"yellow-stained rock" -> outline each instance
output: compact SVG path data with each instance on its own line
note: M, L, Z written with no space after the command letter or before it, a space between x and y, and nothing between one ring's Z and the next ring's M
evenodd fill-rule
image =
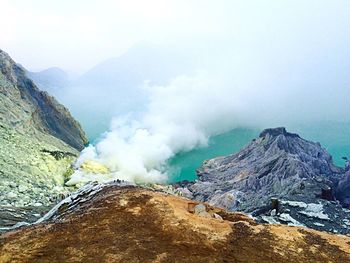
M104 165L96 161L92 160L88 160L84 162L80 167L81 170L88 173L102 174L106 174L110 172L108 168Z

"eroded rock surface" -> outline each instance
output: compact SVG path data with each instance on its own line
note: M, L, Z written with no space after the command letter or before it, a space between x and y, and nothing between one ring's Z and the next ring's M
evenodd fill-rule
M79 124L71 115L67 109L47 93L39 90L31 80L27 77L24 69L13 61L6 53L0 50L0 231L5 230L15 224L23 221L31 222L39 217L60 199L60 195L65 195L71 189L64 187L64 182L71 172L71 165L82 148L87 141L86 137Z
M265 130L245 148L236 154L224 157L220 157L205 161L202 166L197 170L198 180L194 182L180 183L175 186L186 195L185 196L233 211L243 211L251 214L263 222L302 225L317 229L330 231L338 233L349 233L350 229L346 223L349 218L350 211L346 209L349 198L348 189L350 190L349 167L343 168L337 167L332 163L332 158L320 144L304 140L296 134L290 133L283 128ZM299 202L300 206L290 205L289 201Z
M279 225L260 225L245 215L237 213L229 213L222 209L203 204L206 210L210 209L221 218L205 217L189 211L190 200L162 193L131 186L120 186L120 183L111 183L104 185L95 185L87 186L72 198L61 203L40 223L3 234L0 239L0 262L7 262L270 262L350 262L350 237L330 234L304 228ZM199 211L204 211L201 205Z
M60 104L51 96L46 92L40 91L36 86L32 80L27 77L26 72L22 67L14 62L4 51L0 50L0 120L2 124L6 124L10 127L14 127L18 130L22 130L28 132L32 132L35 137L37 131L51 135L59 139L78 150L82 150L87 141L86 136L80 125L71 115L67 108Z

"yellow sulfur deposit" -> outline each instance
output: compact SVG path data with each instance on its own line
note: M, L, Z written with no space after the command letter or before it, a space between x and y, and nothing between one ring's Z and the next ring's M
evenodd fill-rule
M104 165L96 161L92 160L88 160L84 162L80 167L81 170L87 173L104 174L106 174L110 172L108 168Z

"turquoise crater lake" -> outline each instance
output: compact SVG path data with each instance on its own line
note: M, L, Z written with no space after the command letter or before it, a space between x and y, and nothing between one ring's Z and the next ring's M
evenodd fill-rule
M211 137L207 146L198 148L187 152L180 152L169 161L168 171L169 177L169 183L185 180L194 180L197 178L196 173L196 169L201 166L204 160L236 153L250 142L250 141L258 136L262 129L242 128L237 128L225 133ZM298 133L302 138L320 143L332 156L335 164L339 166L344 166L346 161L343 157L350 158L350 123L335 122L333 123L322 123L302 125L286 126L287 130L294 133ZM83 120L83 124L92 142L96 139L96 130L88 129L92 126L85 125ZM98 125L93 126L98 128Z
M239 128L227 133L215 136L211 138L207 147L200 148L187 152L180 153L170 160L169 164L171 177L170 178L170 182L174 182L184 180L194 180L197 178L195 170L201 165L204 160L220 156L228 155L237 152L249 143L250 141L258 136L261 131L257 129ZM329 124L305 125L290 128L286 128L291 132L298 133L301 137L311 141L320 142L322 146L328 150L332 156L335 164L339 166L345 166L344 156L350 159L350 142L349 138L350 132L350 123L327 123Z

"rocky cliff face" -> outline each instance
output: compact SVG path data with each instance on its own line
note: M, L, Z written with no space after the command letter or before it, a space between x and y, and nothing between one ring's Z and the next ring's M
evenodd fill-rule
M48 93L40 91L30 79L26 76L26 72L21 66L17 64L4 52L0 49L0 99L1 103L0 110L0 120L2 124L6 124L19 130L29 131L34 133L37 131L49 134L61 140L77 150L82 150L87 141L85 134L81 128L80 124L74 119L66 108L60 104L52 97Z
M344 208L345 207L349 209L350 209L350 163L348 163L346 173L340 179L336 180L335 181L335 198L340 201Z
M303 225L318 229L344 233L348 233L350 211L343 208L348 206L349 172L350 167L344 168L337 167L332 163L332 158L320 144L308 141L301 138L296 134L289 133L283 128L264 130L257 139L253 140L249 145L238 153L225 157L221 157L206 161L197 171L198 180L193 183L178 185L185 195L200 201L206 201L213 205L226 208L231 211L242 211L250 213L262 221L273 223L285 223L297 225Z
M189 200L166 194L130 186L122 186L118 183L111 183L104 185L88 185L63 201L45 217L41 223L3 234L0 238L0 262L7 262L270 262L350 262L350 238L346 236L328 234L304 228L278 225L259 225L250 218L238 213L229 213L221 209L204 204L197 204ZM215 217L207 216L214 213Z
M24 69L13 61L6 53L0 50L0 231L21 221L34 221L60 196L70 191L64 185L65 177L69 175L72 163L87 141L85 135L77 121L73 119L68 110L45 92L40 91L26 75Z

